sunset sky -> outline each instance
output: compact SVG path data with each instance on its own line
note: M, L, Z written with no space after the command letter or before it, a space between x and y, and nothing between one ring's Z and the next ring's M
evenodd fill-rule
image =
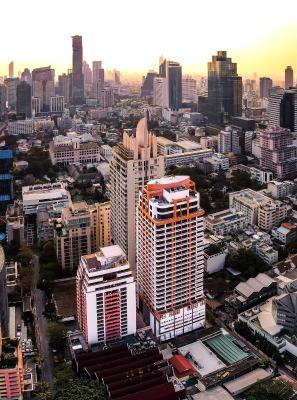
M77 34L83 35L84 59L89 62L102 59L104 67L108 69L116 68L123 71L144 72L158 66L158 58L161 54L182 64L184 72L193 72L197 74L206 74L206 63L218 49L227 50L229 54L238 65L238 73L245 75L255 72L259 75L270 75L282 78L285 65L291 65L297 70L297 0L286 0L282 2L273 0L183 0L56 0L43 2L34 0L1 1L0 48L0 75L8 75L8 62L14 60L16 73L26 66L30 68L52 64L58 74L71 66L71 36Z

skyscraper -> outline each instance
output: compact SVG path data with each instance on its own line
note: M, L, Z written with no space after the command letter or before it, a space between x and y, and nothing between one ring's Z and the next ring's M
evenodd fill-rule
M271 78L267 77L260 77L260 98L268 98L270 94L270 90L272 87L273 83Z
M32 94L31 85L25 81L22 81L18 84L17 89L17 113L24 113L27 118L30 118L32 114L32 103L31 98L32 100Z
M136 293L135 282L125 255L120 246L114 245L115 246L102 247L98 252L82 256L77 273L77 311L78 321L84 337L88 345L119 339L126 335L135 334L136 330Z
M217 55L212 57L212 61L208 63L208 119L210 124L220 125L228 122L231 116L240 116L242 113L242 78L237 75L237 64L232 62L232 59L227 57L227 51L218 51Z
M285 70L285 89L288 89L294 86L293 79L293 68L291 66L287 66Z
M12 109L15 109L17 100L16 95L16 91L17 85L20 83L19 78L7 78L6 80L5 78L4 84L6 85L7 91L7 97L8 107Z
M154 79L159 76L158 75L155 71L149 71L143 81L141 88L141 97L151 98L153 97Z
M200 207L200 199L199 194L195 189L195 184L186 175L150 180L140 193L137 214L137 276L140 305L145 321L151 326L153 333L163 341L204 326L205 320L205 308L203 286L204 258L203 247L203 211Z
M30 70L27 68L25 68L21 75L21 79L22 81L26 81L27 83L31 83L32 79L32 76Z
M182 80L182 100L186 102L193 102L197 103L198 98L197 91L197 81L190 76L188 75L186 75Z
M278 126L289 129L293 132L297 133L297 88L293 88L285 90L281 88L269 97L269 102L268 106L269 120L269 126L273 127Z
M7 89L5 85L1 84L0 85L0 118L1 120L4 116L6 108L7 96Z
M93 61L93 79L92 77L93 85L93 96L94 98L98 98L98 97L97 93L101 91L104 87L105 76L105 72L103 68L102 67L102 61Z
M111 163L111 224L112 236L114 243L119 244L127 256L131 269L135 268L136 258L136 208L139 190L151 179L157 178L163 176L165 172L164 167L164 156L158 156L157 151L157 137L148 131L147 116L139 121L137 127L135 136L124 132L123 137L123 143L114 148Z
M41 111L46 112L50 110L50 98L55 96L55 81L54 83L55 71L50 66L46 66L48 67L43 67L32 70L32 86L33 98L40 98L40 107Z
M13 168L13 154L12 150L0 150L0 215L4 215L6 211L7 204L11 203L13 199L13 177L11 173Z
M72 65L72 104L77 105L83 104L84 98L84 79L82 70L83 62L83 55L82 36L77 35L72 37L72 48L73 52Z
M181 107L182 103L182 69L181 65L177 62L168 60L161 58L159 68L159 76L165 78L166 78L166 91L167 91L165 107L169 108L170 110L177 111Z
M9 64L9 78L14 78L14 63L12 60Z

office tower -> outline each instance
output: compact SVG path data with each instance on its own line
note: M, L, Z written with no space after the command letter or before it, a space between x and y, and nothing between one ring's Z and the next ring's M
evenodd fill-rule
M210 124L219 125L228 122L231 116L240 116L242 113L242 78L237 75L237 64L232 62L232 59L227 57L227 51L218 51L217 55L212 57L212 61L208 63L208 119Z
M135 216L139 190L151 179L158 178L164 175L164 156L157 155L157 139L153 134L148 132L148 126L147 115L138 122L136 130L136 135L130 135L125 131L123 135L123 143L114 148L113 155L110 165L111 171L111 185L110 189L111 209L111 224L112 236L114 243L119 244L128 257L129 263L132 269L135 269L136 257L136 223Z
M117 244L113 246L102 247L98 252L82 256L78 267L76 284L77 288L77 311L78 321L84 337L89 346L97 343L120 339L125 336L136 333L136 291L135 282L127 260L125 254Z
M2 333L5 337L9 335L9 316L8 299L7 294L6 277L6 273L5 254L2 246L0 244L0 294L1 292L0 301L0 343L1 341L1 330L2 328ZM1 342L0 344L0 355L1 353ZM1 390L0 388L0 392L1 394Z
M92 83L92 71L89 65L86 61L83 61L83 65L82 69L84 78L84 84L87 85L91 85Z
M0 357L1 361L4 360L0 364L0 398L10 400L23 399L24 385L24 376L25 372L23 366L22 349L21 342L17 340L15 341L9 339L9 337L2 337L1 332L1 326L0 329Z
M276 93L270 96L268 106L269 122L269 126L279 126L283 128L288 128L293 132L297 133L297 88L293 88L284 90L281 88Z
M155 79L154 77L153 90L153 105L161 106L162 107L166 107L167 101L167 92L166 88L167 88L166 82L166 78L162 77L156 77Z
M32 115L35 116L39 113L40 113L41 109L40 104L40 98L36 97L32 97Z
M267 77L260 77L260 98L268 98L270 94L270 91L272 87L273 83L271 78Z
M273 127L268 129L260 131L260 166L273 172L275 178L280 179L295 178L297 175L297 147L293 144L294 138L294 134L287 129L277 127Z
M2 119L4 117L6 109L7 95L7 89L5 85L1 84L0 85L0 119Z
M55 96L50 98L50 112L55 113L63 113L64 111L64 96L61 96L57 95Z
M44 67L33 69L32 74L32 91L33 97L40 99L40 111L44 112L48 112L50 109L50 97L55 97L55 81L54 83L55 71L50 66L46 66L48 67Z
M115 69L114 70L114 81L116 85L120 85L121 83L121 78L120 71L119 71Z
M83 104L84 100L84 79L82 69L83 59L83 55L82 36L72 36L72 48L73 52L72 65L72 104L77 105Z
M294 86L293 79L293 70L291 66L287 66L285 70L285 89L288 89Z
M97 91L96 96L98 103L99 106L103 108L105 108L112 107L114 104L114 96L113 89L110 87L108 87L102 88L100 82L97 82Z
M166 59L162 58L164 57L163 56L159 57L159 75L160 77L164 77L165 79L166 75Z
M143 83L141 87L141 97L150 98L154 97L153 96L154 79L159 76L158 75L155 71L149 71L143 81Z
M98 82L100 82L103 87L104 85L104 70L102 67L102 61L93 61L93 84L95 84Z
M25 68L21 75L21 80L31 84L32 78L32 76L30 70L27 68Z
M204 255L203 248L203 211L200 207L200 197L193 182L186 176L176 176L150 180L140 193L137 214L137 277L140 305L145 321L151 326L153 333L163 341L204 326L205 320L205 308L203 288Z
M182 100L185 102L190 102L197 103L197 83L195 79L188 75L186 75L182 80Z
M31 105L32 99L32 94L31 85L25 81L22 81L18 84L17 89L17 113L24 113L26 117L27 118L31 118L32 112L32 103Z
M71 97L70 92L71 80L72 82L72 76L68 76L70 75L68 74L63 73L63 74L58 76L58 93L59 95L64 97L64 100L66 104L68 104Z
M9 64L9 78L14 78L14 63L12 60Z
M18 85L20 81L19 78L8 78L6 79L5 79L4 83L7 89L7 97L8 107L12 109L14 109L16 108L17 98L16 93L17 85Z
M162 58L159 67L159 76L166 79L166 102L165 107L171 110L176 111L181 108L182 102L182 68L180 64L174 61L167 60Z
M13 177L11 173L13 168L13 154L11 150L0 150L0 211L1 215L5 214L7 204L11 203L13 196Z

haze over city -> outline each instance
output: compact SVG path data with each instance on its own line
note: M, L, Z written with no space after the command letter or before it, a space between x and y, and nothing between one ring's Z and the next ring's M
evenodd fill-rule
M181 3L176 0L158 0L96 1L86 0L83 4L77 0L71 2L54 0L46 6L35 0L28 0L25 7L21 6L21 12L15 13L13 19L2 18L0 29L2 39L0 46L0 75L7 75L7 65L11 60L15 60L15 69L20 71L27 67L32 68L51 64L58 74L71 67L71 36L78 34L83 36L84 58L89 63L96 59L102 59L107 70L116 68L129 73L142 74L149 69L158 68L158 59L161 54L182 64L184 72L188 73L206 75L206 64L217 50L226 50L238 64L239 74L250 75L255 72L259 75L269 75L282 80L284 65L297 65L297 57L295 48L297 4L295 0L286 0L283 8L278 1L254 0L240 4L235 0L222 1L214 0L210 2L191 0ZM9 15L12 9L12 2L1 2L1 16ZM20 6L20 2L14 1L15 7Z

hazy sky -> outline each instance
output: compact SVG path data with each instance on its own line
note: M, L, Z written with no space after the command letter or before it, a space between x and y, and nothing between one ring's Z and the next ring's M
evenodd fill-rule
M256 71L260 75L276 75L282 77L285 65L292 65L297 70L297 0L193 0L51 0L47 1L35 0L2 0L0 7L0 75L8 75L8 62L15 60L15 73L26 66L31 67L52 65L58 73L71 67L71 36L77 34L83 35L84 59L89 62L102 59L105 68L109 69L116 68L127 71L145 71L158 66L158 58L161 54L181 63L185 72L192 72L206 74L206 63L218 49L227 50L229 54L238 64L239 74L251 74Z

